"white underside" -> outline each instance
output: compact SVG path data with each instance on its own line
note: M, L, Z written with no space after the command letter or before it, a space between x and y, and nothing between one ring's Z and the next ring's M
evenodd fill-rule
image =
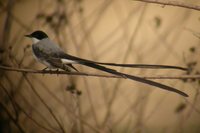
M65 64L77 64L77 62L72 60L65 59L61 59L61 62Z
M32 37L34 38L31 38L33 43L34 44L38 43L40 40L36 38Z
M34 58L41 63L45 65L50 68L53 68L53 66L52 66L47 62L44 60L42 60L36 57L36 56L33 51ZM61 62L64 64L77 64L77 62L72 60L65 59L61 59ZM33 43L34 44L38 43L40 40L36 38L31 38Z
M43 64L49 68L55 68L53 66L44 60L42 60L36 57L36 56L33 51L33 55L35 59L39 62Z

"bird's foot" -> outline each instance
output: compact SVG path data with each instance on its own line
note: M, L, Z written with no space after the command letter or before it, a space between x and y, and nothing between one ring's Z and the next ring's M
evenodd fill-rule
M65 70L67 72L72 72L72 70L68 67L66 67Z
M46 71L48 68L49 67L44 67L46 68L42 69L42 71Z
M48 67L44 67L46 68L42 69L43 73L43 77L46 71L47 72Z
M59 69L56 69L55 72L57 73L57 77L59 74Z

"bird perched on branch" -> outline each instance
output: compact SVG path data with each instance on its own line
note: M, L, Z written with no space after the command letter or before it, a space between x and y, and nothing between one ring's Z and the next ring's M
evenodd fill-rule
M180 67L176 66L160 65L156 65L136 64L126 64L106 63L93 61L73 56L66 53L55 43L51 40L50 40L48 36L45 32L37 30L30 34L24 36L31 38L33 42L32 48L35 59L41 63L47 66L47 68L52 68L61 69L67 71L70 69L74 69L75 71L79 71L71 64L78 64L82 65L96 69L125 78L143 83L163 89L169 91L177 93L183 96L187 97L189 96L185 93L172 87L153 81L142 78L135 76L119 72L113 69L104 66L112 66L125 67L138 68L165 69L174 69L187 70L187 68Z

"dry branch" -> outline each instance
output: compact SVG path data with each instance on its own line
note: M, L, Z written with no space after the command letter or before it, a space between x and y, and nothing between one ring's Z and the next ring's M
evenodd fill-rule
M42 70L37 70L29 69L17 68L5 66L0 65L0 68L1 70L10 71L25 73L40 74L50 74L63 75L67 75L84 76L100 77L111 78L125 78L123 77L122 77L114 75L110 75L96 74L90 73L74 72L60 71L44 70L46 71ZM200 74L195 74L197 75L185 75L169 76L140 76L141 78L150 79L200 79Z
M138 1L150 3L158 4L165 5L174 6L186 8L200 11L200 6L196 5L183 2L171 0L135 0L133 1Z

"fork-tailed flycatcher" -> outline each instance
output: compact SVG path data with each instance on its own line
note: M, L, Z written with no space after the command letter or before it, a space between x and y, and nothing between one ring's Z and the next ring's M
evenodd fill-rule
M39 30L27 35L24 36L29 37L32 39L33 43L32 48L34 57L35 57L37 61L41 62L49 68L57 68L62 69L67 71L70 68L75 69L73 70L79 71L71 64L79 64L94 68L102 71L129 79L143 83L157 87L166 90L177 93L183 96L187 97L189 96L185 93L172 87L153 81L142 78L135 76L119 72L113 69L105 67L104 65L111 66L129 67L136 68L149 68L154 69L158 68L163 69L174 69L187 70L187 68L180 67L176 66L158 65L154 65L136 64L126 64L106 63L93 61L84 59L67 54L61 49L58 45L48 38L47 34L42 31L39 31Z

